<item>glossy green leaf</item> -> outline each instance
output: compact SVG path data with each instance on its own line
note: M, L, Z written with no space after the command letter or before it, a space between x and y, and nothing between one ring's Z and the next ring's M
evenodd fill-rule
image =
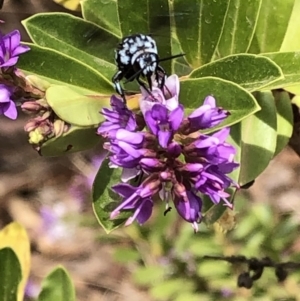
M63 120L71 124L81 126L95 126L104 120L103 115L99 113L103 107L110 107L110 96L83 95L66 86L62 86L52 85L46 91L46 98L48 103L57 115Z
M119 38L94 24L77 17L64 13L44 13L40 14L36 14L22 22L26 30L34 43L40 46L50 48L77 60L93 69L110 81L116 69L114 61L114 50L119 41Z
M117 207L121 200L120 196L115 193L111 188L114 185L121 182L121 168L110 168L108 165L108 160L105 160L102 164L97 174L93 184L93 206L94 212L100 224L104 229L108 233L121 225L131 214L129 213L121 213L116 219L110 220L110 213Z
M81 4L83 18L89 21L94 23L110 32L115 35L121 38L121 33L119 19L118 20L117 1L115 0L84 0Z
M19 57L18 68L29 74L34 74L43 78L52 83L66 84L76 88L81 88L106 94L111 94L114 90L112 84L107 79L103 77L96 71L90 67L78 61L60 53L57 51L41 47L33 44L29 44L31 50Z
M250 91L258 90L263 87L280 79L283 79L283 75L280 68L270 59L264 58L261 56L249 54L238 54L236 55L231 55L213 62L207 64L195 70L190 74L189 78L199 78L209 76L217 77L234 82L235 83Z
M241 53L245 53L250 46L255 30L256 24L257 22L262 0L248 0L244 1L236 0L230 0L228 9L221 38L218 45L218 57L224 57L231 54Z
M247 90L236 84L219 78L209 77L203 77L205 78L193 79L189 79L181 81L180 90L180 98L181 102L185 107L187 112L190 112L199 107L208 95L213 95L215 98L218 106L220 106L229 111L231 115L220 125L214 129L215 129L234 124L249 116L259 110L260 108L255 99Z
M117 5L119 17L120 26L122 34L122 36L126 36L138 33L142 33L146 34L150 33L149 14L149 9L148 5L150 0L142 0L138 2L128 1L117 0ZM164 0L161 2L165 2Z
M277 111L277 141L276 148L274 156L276 156L288 143L293 131L293 114L292 109L291 100L287 92L283 91L274 91L273 94L275 99L275 103Z
M177 74L180 78L180 76L184 76L190 73L191 73L192 69L188 64L185 58L185 56L184 56L177 59L173 59L171 60L173 73ZM178 40L174 31L175 30L175 26L173 24L171 28L172 32L172 37L171 44L172 52L173 54L177 54L182 53L182 51ZM171 23L173 21L172 17L171 19Z
M159 57L163 58L171 56L171 27L170 23L169 0L161 0L158 2L149 0L129 1L117 0L118 12L122 34L122 36L126 36L138 33L150 34L154 37L157 44ZM172 60L167 60L161 64L164 68L167 74L172 74Z
M40 152L42 156L55 156L64 155L80 151L87 150L95 146L101 142L102 138L96 134L96 128L94 128L71 126L68 132L59 137L53 138L47 141L41 146L41 150Z
M22 277L21 268L20 264L16 255L12 249L8 247L0 249L0 277L1 281L0 286L0 301L17 301L18 287Z
M284 87L284 90L291 93L291 94L295 94L296 96L300 95L300 84L296 84L298 85L287 86L289 87Z
M281 79L270 84L265 87L267 89L272 89L281 88L286 86L290 86L299 84L300 80L300 51L295 51L297 52L278 52L261 54L264 56L269 58L277 64L281 69L283 73L284 77L284 78Z
M62 267L57 267L43 280L42 284L42 288L40 293L38 297L38 301L76 301L75 294L75 289L71 279L69 275L66 270Z
M284 39L281 46L280 51L284 52L300 50L300 39L294 37L299 37L300 35L300 20L299 16L300 12L300 0L294 0L294 5L293 9L285 35Z
M273 157L276 149L277 137L277 119L274 98L271 92L256 92L255 95L258 102L262 110L244 120L240 123L241 129L241 141L240 145L241 157L240 167L239 184L243 185L248 183L255 179L268 165L270 161Z
M291 15L293 9L294 1L296 0L262 0L261 7L254 36L249 50L250 53L259 53L268 52L279 51L286 33Z
M186 59L192 67L196 68L206 63L210 62L213 56L220 38L223 28L223 23L227 10L229 2L225 1L197 0L192 1L180 0L174 0L174 12L177 35L182 49L185 54Z

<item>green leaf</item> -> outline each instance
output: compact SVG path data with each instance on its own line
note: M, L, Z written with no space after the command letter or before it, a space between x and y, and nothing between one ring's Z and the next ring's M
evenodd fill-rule
M293 10L291 15L286 33L280 49L281 52L294 51L300 50L300 39L294 37L299 37L300 35L300 20L299 16L300 12L300 1L298 0L294 0L294 5Z
M298 83L297 85L287 86L289 87L284 87L284 90L291 93L291 94L295 94L296 96L300 95L300 86Z
M21 268L20 264L16 255L12 249L8 247L0 249L0 277L1 281L0 286L0 301L17 301L18 287L22 277Z
M126 36L138 33L150 34L154 36L158 49L159 57L163 58L171 56L171 27L170 23L169 0L160 0L159 4L155 1L148 0L132 1L128 1L118 0L117 3L118 7L118 11L122 35ZM167 60L161 64L167 73L168 74L172 74L172 60Z
M83 95L75 91L71 88L67 86L63 86L51 85L46 91L46 96L47 102L58 116L64 121L74 125L83 126L95 126L104 120L103 115L99 113L103 107L110 107L110 96Z
M52 83L66 84L76 88L81 88L106 94L111 94L114 90L112 85L109 81L96 71L90 67L78 61L60 53L57 51L42 47L32 44L28 44L32 50L20 56L18 63L18 68L22 69L25 73L34 74L43 78Z
M180 98L185 107L187 112L190 112L201 105L206 97L212 94L215 98L218 106L220 106L229 111L231 115L220 125L214 128L213 130L234 124L249 116L259 110L260 108L255 99L248 91L236 84L219 78L209 77L203 77L205 78L193 79L189 79L182 81L180 87Z
M136 270L134 271L133 276L134 280L137 284L145 286L146 285L150 286L151 284L156 283L163 281L163 280L165 276L165 270L162 266L150 265L145 267L140 267Z
M114 255L114 260L120 263L127 264L130 262L137 262L139 259L140 261L141 256L137 250L129 248L123 247L119 247L115 250Z
M217 278L224 276L228 273L228 265L226 262L222 261L218 262L218 265L213 259L212 261L207 259L206 261L202 261L199 265L198 263L197 272L197 273L200 277L204 277L210 279L214 279L212 278L219 277Z
M192 67L196 68L211 61L219 41L223 28L223 23L228 7L228 1L195 0L194 1L178 0L174 0L174 12L177 36L186 59Z
M38 301L75 301L75 291L74 286L67 271L62 267L57 267L43 280L42 285L42 289L38 297Z
M151 288L150 292L151 294L154 298L154 300L174 300L174 297L178 296L178 294L195 290L195 286L196 284L191 280L187 278L182 278L176 277L178 278L170 279L166 279L163 281L157 283Z
M207 76L212 76L217 77L234 82L235 83L250 91L258 90L263 87L280 79L283 79L283 75L280 68L270 59L264 58L261 56L249 54L239 54L235 55L231 55L213 62L207 64L195 70L190 74L189 78L199 78Z
M104 229L108 233L120 226L131 214L129 213L121 213L116 219L110 220L110 213L117 207L121 200L120 196L114 192L111 188L114 185L121 182L121 168L110 168L108 165L108 160L105 160L102 164L95 178L93 185L93 206L94 212L100 224Z
M172 59L172 63L173 69L172 68L173 74L177 74L180 78L180 76L184 76L190 73L193 69L189 66L184 57L183 57L176 59ZM178 54L182 52L181 48L180 50L180 45L176 38L174 37L173 36L171 45L173 54Z
M110 81L116 69L114 61L114 50L119 41L119 38L94 24L77 17L64 13L43 13L36 14L22 22L26 30L34 43L40 46L50 48L77 60L93 69L101 75Z
M149 22L149 0L142 0L138 2L128 1L117 0L117 4L119 19L122 35L123 37L126 36L138 33L146 33L144 34L150 33ZM164 0L161 2L165 2Z
M285 36L295 0L262 0L261 7L254 36L250 47L249 52L254 53L258 53L278 51L280 50L283 40Z
M90 148L94 147L102 141L102 138L97 135L95 128L80 127L76 126L71 126L67 133L65 133L61 136L51 139L42 144L40 152L42 156L55 156L64 155L90 149Z
M265 57L269 58L277 64L281 69L284 76L284 78L278 80L273 83L269 84L265 87L263 88L268 89L274 89L299 84L300 80L300 51L295 51L297 52L278 52L261 54Z
M244 1L236 0L229 1L229 5L227 13L225 20L224 27L221 38L218 45L218 56L223 57L231 54L242 53L247 52L253 37L261 5L262 0L248 0Z
M275 157L287 144L288 143L293 131L293 115L291 101L289 96L287 92L283 91L273 91L273 94L275 99L275 103L277 111L277 138L276 149L274 155Z
M101 1L101 9L96 9L99 4L99 0L85 0L81 2L81 5L83 18L89 21L94 23L110 32L115 35L121 38L121 33L119 20L118 18L117 3L115 0Z
M212 206L206 211L203 218L203 222L207 225L211 225L213 224L221 218L224 213L227 209L227 208L222 201L218 204L214 205L212 201L212 200L209 199L209 197L205 196L206 202L210 202Z
M244 120L240 123L241 129L241 140L240 144L241 158L240 167L239 184L244 185L255 179L266 168L273 157L276 149L277 135L276 128L277 130L277 119L274 98L271 92L256 92L255 95L258 102L262 110Z

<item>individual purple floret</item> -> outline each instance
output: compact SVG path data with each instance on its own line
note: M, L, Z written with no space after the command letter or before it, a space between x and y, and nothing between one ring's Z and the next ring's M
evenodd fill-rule
M135 120L134 115L126 106L122 100L114 95L113 95L110 102L112 109L108 109L106 108L102 109L102 113L106 120L104 121L98 129L97 133L100 135L106 136L110 138L113 138L115 134L118 129L125 129L129 131L135 131L137 125Z
M15 120L17 117L17 111L16 106L14 102L11 98L12 94L12 89L3 84L0 84L0 115L3 115L13 120Z
M15 30L5 35L2 35L0 31L0 68L3 68L15 66L19 58L19 55L24 53L30 50L29 46L20 45L21 36L18 30Z
M194 230L198 231L198 224L202 218L202 202L201 195L207 195L215 205L221 202L232 209L226 189L232 186L237 186L228 175L240 165L234 162L235 148L226 142L229 135L229 128L224 128L210 135L200 133L199 130L215 127L221 123L230 113L216 105L216 99L212 96L207 96L203 104L188 116L184 118L184 106L178 103L179 81L177 76L170 76L163 90L154 87L150 95L145 93L142 87L142 93L140 104L144 119L141 125L134 114L124 107L116 113L117 110L113 107L113 111L106 110L104 114L106 120L99 128L98 133L103 133L108 139L104 146L110 152L109 156L110 164L114 167L131 169L139 172L138 180L113 186L112 189L122 197L122 201L111 214L111 219L115 218L123 211L129 211L133 212L131 217L126 221L125 225L129 225L136 219L141 225L150 218L154 202L159 198L166 203L167 213L169 205L172 201L178 213L183 219L192 224ZM129 127L128 119L133 126ZM111 125L111 133L107 130Z

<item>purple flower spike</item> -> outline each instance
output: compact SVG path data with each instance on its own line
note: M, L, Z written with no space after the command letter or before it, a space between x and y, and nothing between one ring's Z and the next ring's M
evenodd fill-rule
M0 115L2 115L2 114L11 119L14 120L17 118L17 111L16 106L13 100L10 98L12 94L11 89L4 85L5 84L0 84Z
M174 203L177 210L177 211L182 218L188 222L192 223L193 227L196 233L198 230L198 223L200 223L202 216L201 214L202 202L201 198L191 191L186 191L187 201L183 198L179 198L178 196L175 196Z
M214 97L213 96L209 96L205 98L204 104L197 109L191 114L189 115L188 119L190 123L190 133L193 132L203 129L210 128L215 126L222 122L224 119L228 117L229 113L229 112L219 107L216 107L216 102Z
M206 97L204 103L187 118L184 118L184 107L178 102L179 90L179 80L176 74L166 79L164 86L159 90L158 85L154 80L151 93L142 88L142 96L140 100L140 106L142 113L136 115L128 110L120 100L116 99L112 110L104 109L102 112L106 120L97 131L109 139L103 146L110 152L110 168L123 167L121 180L126 183L115 185L112 189L122 197L122 201L110 215L111 219L115 218L123 211L132 211L131 217L126 221L125 225L129 225L136 219L141 225L150 218L155 200L161 199L166 205L165 215L170 210L169 204L172 200L179 215L186 221L191 223L196 233L202 218L202 194L207 195L215 205L222 203L232 209L232 205L229 200L230 195L226 190L231 187L239 187L228 175L240 165L234 162L235 148L226 142L229 135L229 127L209 135L203 134L198 130L214 127L225 119L229 113L216 105L216 100L211 96Z
M13 66L17 63L19 55L24 53L30 50L31 49L27 46L20 45L20 34L18 30L15 30L10 33L5 35L0 35L0 67L9 67Z

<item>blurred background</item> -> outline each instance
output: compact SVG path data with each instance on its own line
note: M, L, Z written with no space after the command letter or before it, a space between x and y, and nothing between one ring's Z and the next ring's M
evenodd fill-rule
M206 255L228 256L235 255L242 255L261 258L267 256L276 261L300 261L300 159L291 149L286 149L274 159L266 170L249 189L240 191L236 197L234 211L226 211L220 222L208 227L202 223L199 231L196 235L189 224L184 223L171 212L165 217L162 213L164 209L158 208L153 217L144 227L135 225L118 230L108 235L102 230L93 213L90 193L93 180L100 164L100 147L87 152L56 158L40 157L29 145L23 129L27 116L23 116L16 121L11 121L1 116L0 122L0 228L12 221L18 221L27 229L31 239L32 259L31 274L27 289L27 300L34 300L39 291L41 280L58 264L62 264L70 273L75 285L78 301L116 301L127 300L136 301L173 300L177 301L216 300L300 300L300 271L293 271L285 281L279 284L273 270L268 268L251 289L237 288L237 276L247 269L242 265L232 265L224 261L213 261L202 258ZM56 11L67 12L80 16L80 11L71 11L50 0L4 0L0 15L0 19L6 22L0 26L4 33L17 28L22 32L24 42L29 40L22 27L20 21L38 12ZM76 10L78 2L58 0L64 4L71 3Z

